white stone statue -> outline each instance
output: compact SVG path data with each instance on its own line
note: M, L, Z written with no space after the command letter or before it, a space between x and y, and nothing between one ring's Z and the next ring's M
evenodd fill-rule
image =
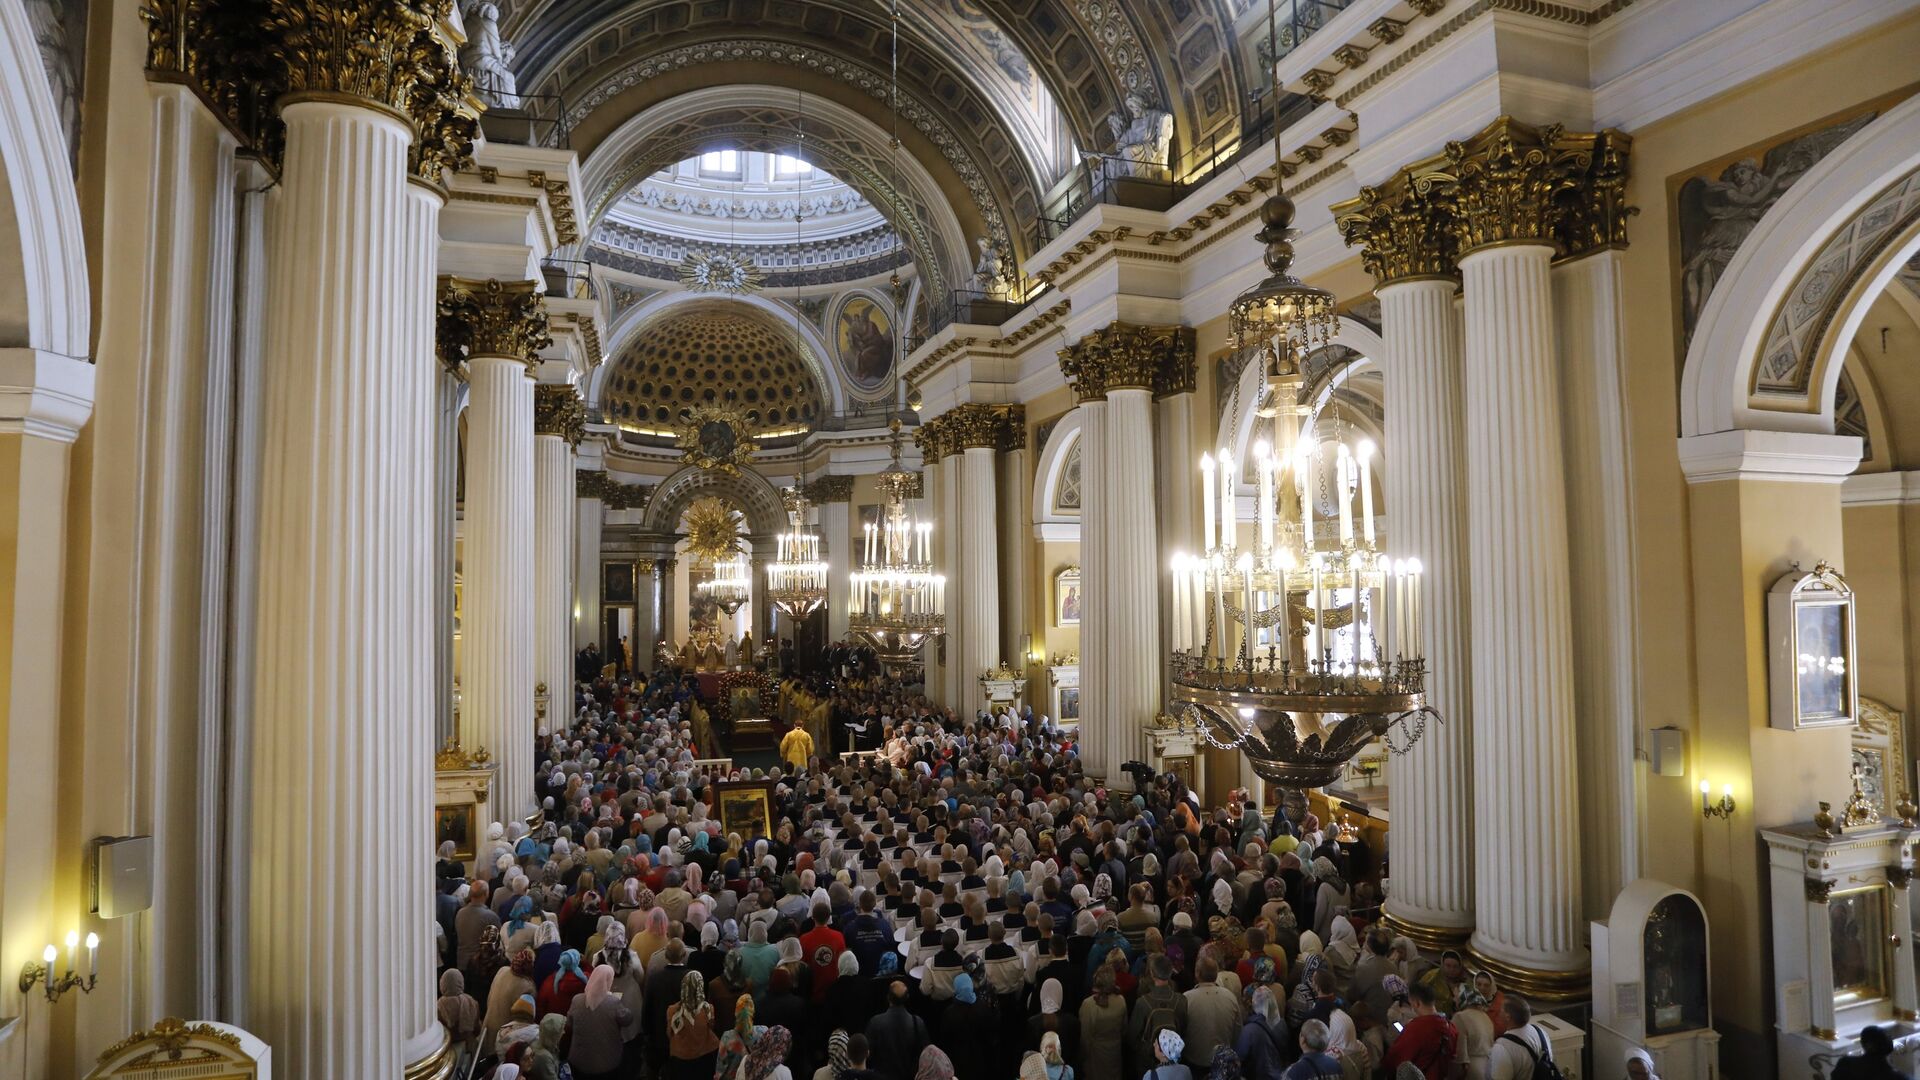
M1126 95L1123 107L1107 118L1115 139L1112 155L1120 160L1113 167L1123 175L1158 178L1168 174L1169 154L1174 125L1171 113L1158 108L1138 90Z
M1000 255L988 237L982 237L977 240L979 256L972 279L972 288L994 299L1001 297L1008 291Z
M461 64L473 78L477 95L490 106L506 109L517 109L522 105L511 65L515 55L514 46L502 39L498 25L499 13L496 4L483 0L467 9L465 20L467 40L460 53Z

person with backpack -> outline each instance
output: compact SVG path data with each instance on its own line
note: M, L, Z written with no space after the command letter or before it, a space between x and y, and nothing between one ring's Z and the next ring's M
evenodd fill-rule
M1134 1049L1136 1068L1143 1073L1154 1064L1156 1040L1162 1031L1184 1032L1187 1020L1187 1002L1174 984L1174 971L1171 961L1164 955L1155 955L1149 958L1146 972L1152 986L1139 995L1135 1003L1129 1027L1129 1045Z
M1415 1015L1405 1023L1387 1051L1385 1063L1389 1068L1396 1068L1406 1062L1417 1067L1425 1080L1450 1080L1455 1074L1455 1064L1460 1061L1458 1033L1448 1019L1437 1012L1434 992L1428 985L1410 987L1409 996Z
M1486 1080L1563 1080L1562 1073L1552 1058L1550 1038L1544 1028L1533 1022L1530 1004L1518 994L1510 994L1505 997L1504 1010L1509 1027L1508 1031L1495 1040L1489 1057Z

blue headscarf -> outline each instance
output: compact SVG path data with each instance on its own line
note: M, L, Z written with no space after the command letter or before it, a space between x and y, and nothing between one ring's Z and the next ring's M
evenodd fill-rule
M1008 882L1008 887L1011 892L1018 895L1024 899L1026 895L1026 882L1023 870L1015 869L1009 877Z
M953 990L955 999L963 1003L972 1004L977 1000L973 981L969 975L962 973L955 977L953 984Z
M898 974L900 970L900 961L899 954L891 949L882 954L876 966L876 976L884 976Z
M708 852L710 834L704 830L698 830L693 835L693 842L695 850L702 852Z
M581 956L578 950L569 949L560 954L558 971L562 973L569 972L578 977L584 982L587 978L580 965Z
M514 903L510 910L508 926L509 934L517 932L525 928L533 910L533 904L531 898L527 896L520 896Z

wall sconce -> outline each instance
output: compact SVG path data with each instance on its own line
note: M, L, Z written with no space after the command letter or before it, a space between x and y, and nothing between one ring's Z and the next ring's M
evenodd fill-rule
M44 983L44 995L49 1002L54 1002L71 989L87 994L94 988L97 978L97 952L100 938L94 933L87 934L85 940L87 955L87 973L84 979L78 976L75 969L76 952L81 940L76 930L66 936L67 956L65 974L56 977L53 973L53 966L59 956L55 944L49 943L43 953L43 962L30 961L23 967L18 984L21 993L26 995L36 983Z
M1711 787L1708 781L1702 780L1700 786L1701 807L1704 816L1708 818L1730 818L1736 807L1731 784L1724 785L1722 795L1717 803L1711 801Z

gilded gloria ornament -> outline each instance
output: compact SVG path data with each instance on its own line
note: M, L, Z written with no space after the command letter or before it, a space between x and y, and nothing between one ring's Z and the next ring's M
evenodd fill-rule
M749 460L758 447L748 435L744 417L734 409L703 407L691 411L679 430L677 444L682 450L681 462L698 468L732 473Z
M551 345L545 302L540 283L528 281L477 280L445 275L439 281L437 342L443 363L456 369L473 355L514 357L524 360L530 371L540 365L539 351Z
M709 497L695 500L689 507L684 516L688 551L698 559L711 565L733 558L743 548L735 512L719 499Z
M764 272L749 258L732 251L688 252L679 268L679 277L683 284L696 291L732 293L751 293L760 289L765 277Z

